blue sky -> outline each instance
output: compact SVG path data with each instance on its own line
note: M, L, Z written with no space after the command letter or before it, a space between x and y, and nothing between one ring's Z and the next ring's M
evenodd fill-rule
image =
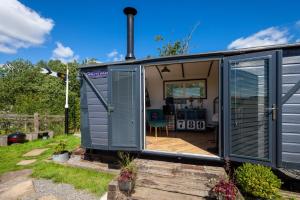
M66 62L73 59L95 58L100 61L104 62L123 59L126 53L126 18L122 11L125 6L134 6L138 11L135 21L135 54L137 58L142 58L148 55L157 56L157 49L161 44L154 41L155 36L161 34L168 40L173 40L184 38L192 29L195 24L199 22L200 24L194 33L190 44L192 53L265 45L297 42L300 38L300 16L299 11L300 1L289 0L281 1L276 0L270 1L253 0L249 1L209 1L187 0L183 1L159 0L113 0L109 1L87 0L19 0L0 0L0 64L18 58L28 59L33 62L43 59L48 60L52 58L60 59Z

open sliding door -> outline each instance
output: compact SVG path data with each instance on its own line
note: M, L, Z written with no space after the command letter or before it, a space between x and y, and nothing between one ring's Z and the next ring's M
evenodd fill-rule
M269 52L254 53L228 57L224 58L224 76L223 80L224 98L224 131L225 135L224 140L225 156L235 161L247 161L257 163L263 163L272 166L276 165L276 144L277 130L276 126L277 118L277 85L276 81L277 61L277 55L276 51L267 51Z
M142 146L141 115L142 106L141 103L141 66L117 66L109 67L109 108L108 106L109 114L109 121L110 126L109 135L109 149L112 150L137 151L140 151Z

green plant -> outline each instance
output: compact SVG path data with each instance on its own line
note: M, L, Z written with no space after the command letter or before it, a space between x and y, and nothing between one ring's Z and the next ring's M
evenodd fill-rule
M118 152L119 162L121 166L121 171L119 176L119 180L130 180L128 179L135 181L137 174L137 167L133 161L134 157L129 154L130 153L122 152Z
M241 190L245 193L258 198L269 199L276 199L280 197L279 192L279 187L280 189L282 183L280 179L278 179L276 175L271 171L271 168L260 165L256 165L248 163L245 163L241 166L236 169L235 174L236 181Z
M54 147L54 154L60 154L66 152L66 148L67 144L66 146L66 141L62 140L60 140L58 144Z

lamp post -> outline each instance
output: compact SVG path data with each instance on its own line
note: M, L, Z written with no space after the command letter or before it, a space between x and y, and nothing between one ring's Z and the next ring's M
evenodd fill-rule
M69 132L69 102L68 104L69 97L68 99L69 93L69 72L68 65L65 66L67 66L66 70L66 74L61 73L53 71L50 68L46 67L41 69L41 73L55 77L60 78L65 81L66 85L65 94L65 130L65 134L68 134Z

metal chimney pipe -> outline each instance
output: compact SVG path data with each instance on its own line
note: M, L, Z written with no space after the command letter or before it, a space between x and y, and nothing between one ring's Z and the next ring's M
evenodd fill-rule
M127 54L125 58L127 60L131 60L135 59L134 52L134 17L137 13L137 10L135 8L131 7L126 7L123 11L126 16L127 14Z

